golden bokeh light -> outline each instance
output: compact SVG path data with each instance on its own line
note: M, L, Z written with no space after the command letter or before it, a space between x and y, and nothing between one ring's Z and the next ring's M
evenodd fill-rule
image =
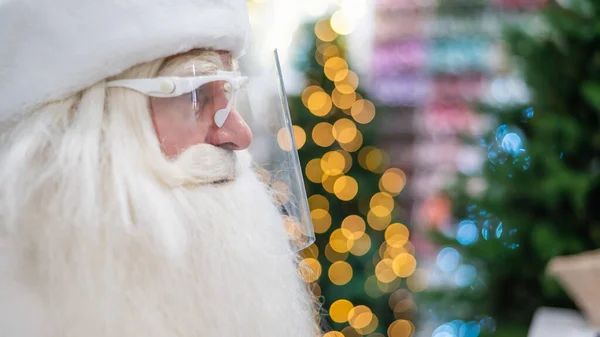
M377 277L374 275L370 275L365 282L364 288L365 292L369 297L374 298L378 298L385 294L380 289L379 290Z
M314 194L308 198L309 207L311 211L317 209L321 209L327 211L329 211L330 204L327 198L319 194Z
M321 163L321 167L324 173L330 176L335 176L339 175L343 173L346 166L344 155L337 151L329 151L322 156Z
M290 199L290 191L289 186L284 182L280 181L276 181L271 184L271 190L275 198L276 202L280 205L282 205L288 203Z
M390 309L394 309L398 303L407 299L413 300L412 299L413 297L411 293L405 289L399 289L390 295L390 296L388 301Z
M331 225L332 221L331 216L327 210L323 209L313 209L310 213L315 233L320 234L327 232Z
M373 314L371 320L367 326L361 329L356 329L358 333L360 333L362 335L367 335L375 331L377 328L379 324L379 321L377 317ZM369 337L373 336L371 335L369 335Z
M390 193L392 195L398 195L404 188L406 184L406 174L401 170L397 168L391 168L386 170L383 174L380 179L380 190Z
M334 80L336 89L343 94L349 94L354 93L357 88L359 84L359 79L356 73L350 70L344 71L339 71Z
M353 270L351 266L347 262L343 261L338 261L331 264L328 273L329 278L333 284L340 286L348 283L352 278L353 274Z
M357 240L365 234L366 225L365 220L361 217L357 215L349 215L342 221L341 228L347 230L344 232L345 234L349 233L349 238L353 240Z
M377 148L373 146L366 146L362 148L361 148L358 154L358 158L359 164L364 169L368 170L367 163L367 157L371 151L377 150Z
M353 104L350 109L351 115L356 122L362 124L368 124L374 119L376 110L374 105L371 101L363 99L357 99Z
M270 185L271 181L271 173L263 168L257 168L256 167L255 172L259 180L263 183L267 185Z
M285 230L287 235L290 240L297 240L301 239L304 234L303 233L300 228L302 228L301 227L297 218L285 215L283 217Z
M306 133L302 127L295 125L293 125L293 130L296 146L298 150L302 148L305 145L306 141Z
M343 323L348 321L348 317L349 313L355 306L349 301L344 299L340 299L331 304L329 311L330 316L333 321L339 323Z
M387 228L387 227L391 222L391 214L381 217L378 216L370 210L367 215L367 221L370 227L374 229L374 230L381 231Z
M345 118L340 118L342 119L337 120L333 125L332 131L333 137L337 140L342 143L348 143L352 141L356 136L358 131L354 122L349 119Z
M415 293L424 291L428 287L429 279L427 271L421 269L417 269L407 280L407 285L410 290Z
M346 201L352 200L356 196L358 192L358 185L357 181L353 178L349 176L343 176L335 181L334 186L334 192L337 197L341 200Z
M343 333L336 331L329 331L322 336L325 337L346 337Z
M357 330L350 326L347 326L341 330L342 334L346 337L363 337Z
M303 90L301 98L302 98L302 101L306 108L309 108L308 101L312 94L316 92L324 92L323 88L322 87L316 85L312 85L307 87Z
M353 32L356 27L356 21L342 10L337 10L331 17L331 26L334 31L340 35L347 35Z
M331 99L334 105L341 109L350 109L356 100L356 94L355 92L345 93L340 92L337 88L333 90L331 95Z
M376 265L375 270L375 275L379 281L385 283L389 283L393 281L397 277L392 268L393 262L391 259L383 259Z
M337 150L335 151L339 153L344 157L345 165L343 172L346 173L351 169L352 165L352 156L347 151L341 150Z
M362 256L366 254L370 250L371 246L371 239L368 234L364 234L359 238L355 241L353 246L350 250L350 254L351 253L356 256Z
M340 55L340 51L338 47L336 45L328 43L323 43L318 46L316 51L315 52L315 57L320 66L324 66L327 61L328 60L333 57L339 57Z
M392 247L398 248L402 247L406 244L409 239L410 232L406 226L402 224L398 223L394 223L386 228L385 235L385 239L387 244Z
M354 152L360 149L363 143L363 138L362 134L359 129L358 131L357 129L356 136L352 141L348 143L339 143L341 148L346 151L349 152Z
M382 292L387 293L391 293L396 290L401 286L402 279L397 278L388 283L386 283L379 281L378 280L377 285Z
M377 173L382 173L385 169L385 168L389 163L389 158L385 152L379 149L372 149L366 156L366 168L371 171Z
M352 247L355 241L347 238L344 234L341 229L335 229L332 233L330 237L329 243L332 249L337 252L342 253L347 253Z
M313 159L308 162L305 170L306 176L311 182L316 183L321 183L323 175L323 172L321 166L321 160L322 159L318 158L317 159Z
M345 261L348 257L349 253L347 252L342 252L344 253L337 252L333 249L329 243L328 243L325 248L325 255L328 261L332 263L339 261Z
M305 248L301 251L301 255L302 257L313 258L317 259L319 255L319 250L316 244L315 245L314 243L309 246Z
M325 42L330 42L334 40L338 37L338 33L337 33L332 29L331 24L329 19L322 19L315 24L314 31L318 39Z
M291 151L293 144L290 132L287 128L280 128L277 134L277 140L279 147L283 150L287 152Z
M387 193L383 192L379 192L372 197L370 201L370 206L371 210L376 216L380 217L384 217L390 214L394 208L395 204L394 200L393 200L392 196Z
M412 337L415 332L415 328L413 323L407 320L395 320L388 328L388 337Z
M312 93L308 99L307 104L308 109L316 116L322 117L327 115L331 111L332 107L332 101L330 96L326 93L322 91L317 91Z
M393 309L395 319L402 319L411 318L417 310L417 308L415 302L411 299L406 299L397 303Z
M393 247L386 244L385 247L384 254L382 258L389 258L393 259L400 254L404 253L408 253L408 252L403 246L399 247Z
M321 263L320 265L319 261L313 258L305 258L299 262L298 269L301 277L306 283L315 282L320 277L322 270Z
M318 298L319 297L322 295L322 291L321 288L318 283L312 283L310 287L310 289L314 296Z
M410 254L406 253L402 253L395 257L393 261L392 266L394 272L398 277L405 278L411 276L414 272L416 268L417 262L414 256Z
M351 326L356 329L363 329L372 321L373 317L372 311L368 307L364 305L359 305L354 307L349 311L348 316L348 321Z
M347 70L348 68L348 64L343 58L339 57L332 57L325 62L324 69L325 74L328 79L333 81L338 73L338 72Z
M323 174L321 178L321 182L324 189L329 193L334 194L334 185L338 179L342 177L342 175L331 176L326 174Z
M319 146L324 147L328 147L332 145L335 140L333 133L333 125L329 123L325 122L320 122L314 126L312 133L312 137L314 142Z

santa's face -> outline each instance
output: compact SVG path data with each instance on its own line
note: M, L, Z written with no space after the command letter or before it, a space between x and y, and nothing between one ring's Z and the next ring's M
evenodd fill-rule
M247 124L240 115L235 104L231 109L227 118L222 126L215 125L214 116L219 110L227 106L231 93L226 81L215 81L203 85L191 93L174 98L150 98L152 119L164 155L173 158L190 147L199 144L208 144L232 150L243 150L249 147L252 139L252 134ZM207 57L205 53L197 53L193 52L176 56L167 60L161 67L157 76L172 76L189 77L209 74L217 70L232 71L232 65L231 54L227 52L217 52L218 59ZM193 99L194 107L189 105ZM193 116L189 115L193 107Z
M242 149L250 137L238 135L245 127L230 116L222 129L209 131L208 136L174 138L167 148L156 131L158 111L148 111L148 100L125 90L108 91L100 84L65 102L43 108L21 125L16 126L0 154L0 213L2 217L0 232L0 337L110 337L283 336L312 337L315 333L311 299L296 270L296 256L289 243L281 217L271 195L251 170L248 154L224 145L231 143ZM138 68L139 76L148 76L148 70L157 64ZM22 144L27 144L28 151L22 152Z

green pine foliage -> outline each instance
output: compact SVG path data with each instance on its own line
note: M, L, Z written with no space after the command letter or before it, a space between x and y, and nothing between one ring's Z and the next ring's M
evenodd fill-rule
M366 305L378 319L378 327L375 332L385 333L388 326L396 319L388 303L389 293L380 292L376 297L369 296L365 290L365 283L368 277L374 275L375 265L379 260L379 248L384 241L383 231L376 231L366 226L366 234L371 238L371 246L368 252L360 257L351 253L339 259L350 264L354 274L348 283L341 285L333 284L328 276L329 267L333 264L325 256L326 247L333 232L341 227L343 220L350 215L358 215L367 222L367 215L371 198L380 191L379 182L383 168L376 170L368 170L359 164L359 151L349 152L351 159L351 168L344 174L357 180L358 194L349 201L340 200L335 194L327 191L321 183L312 182L305 176L307 196L320 195L326 197L329 202L329 213L331 217L331 226L326 232L318 234L315 245L318 249L318 260L323 268L318 282L321 290L322 316L324 329L340 331L348 327L349 323L335 323L328 314L331 304L340 299L349 300L355 306ZM326 116L315 116L304 104L301 96L290 96L289 101L293 123L306 131L306 142L299 150L301 165L304 171L311 160L321 158L328 152L342 149L337 141L330 146L323 147L316 144L311 136L313 129L318 123L325 122L332 124L343 118L353 120L349 109L341 109L333 105L332 109ZM335 83L326 77L323 66L317 60L317 47L324 43L317 38L314 31L315 23L305 24L298 34L296 43L304 46L295 57L296 67L305 73L307 80L306 86L317 85L330 95L335 88ZM365 124L355 123L363 137L362 148L376 145L377 116L372 122ZM346 59L345 44L344 38L340 36L328 43L338 48L340 57ZM369 99L360 86L355 91L365 99ZM399 214L397 208L392 215L393 221L398 218ZM315 252L307 251L306 257L314 257ZM411 317L403 316L404 320Z
M541 306L575 307L556 280L547 276L545 268L550 259L556 256L575 254L600 247L600 2L573 0L565 7L552 3L540 13L546 24L544 32L533 33L514 28L507 29L505 37L516 65L524 77L531 91L531 104L527 106L484 106L478 111L494 120L496 127L504 125L522 130L525 152L508 156L503 164L487 160L479 176L460 175L450 191L455 208L456 222L466 219L474 220L480 230L477 243L464 246L444 235L435 236L440 244L456 248L463 256L464 261L476 264L480 270L481 281L470 288L432 291L422 298L426 306L434 308L446 319L474 319L479 315L489 315L497 319L499 332L505 327L520 326L521 335L525 331L535 310ZM468 192L469 181L482 177L488 186L479 196ZM482 231L489 213L502 221L502 228L498 233L496 225L490 226L487 241ZM485 146L493 141L497 129L493 128ZM469 139L472 144L477 144L480 140Z

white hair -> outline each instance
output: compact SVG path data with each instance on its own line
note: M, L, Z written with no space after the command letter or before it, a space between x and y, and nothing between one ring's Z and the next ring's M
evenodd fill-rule
M107 89L104 80L68 98L48 104L0 127L0 336L21 337L197 336L201 335L316 336L311 299L296 271L296 257L286 240L282 221L269 193L250 170L248 153L230 151L206 144L193 146L173 162L163 155L151 121L147 97L127 89ZM119 78L154 77L170 59L142 64L124 72ZM207 67L222 67L215 52L202 51L194 57L202 57Z

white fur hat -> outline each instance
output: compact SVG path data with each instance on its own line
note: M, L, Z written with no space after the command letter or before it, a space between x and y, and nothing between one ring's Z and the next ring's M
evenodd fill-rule
M237 57L242 55L247 45L250 31L246 0L4 0L0 0L0 121L22 113L42 103L66 97L103 79L117 74L137 64L187 51L196 48L210 48L230 51Z

